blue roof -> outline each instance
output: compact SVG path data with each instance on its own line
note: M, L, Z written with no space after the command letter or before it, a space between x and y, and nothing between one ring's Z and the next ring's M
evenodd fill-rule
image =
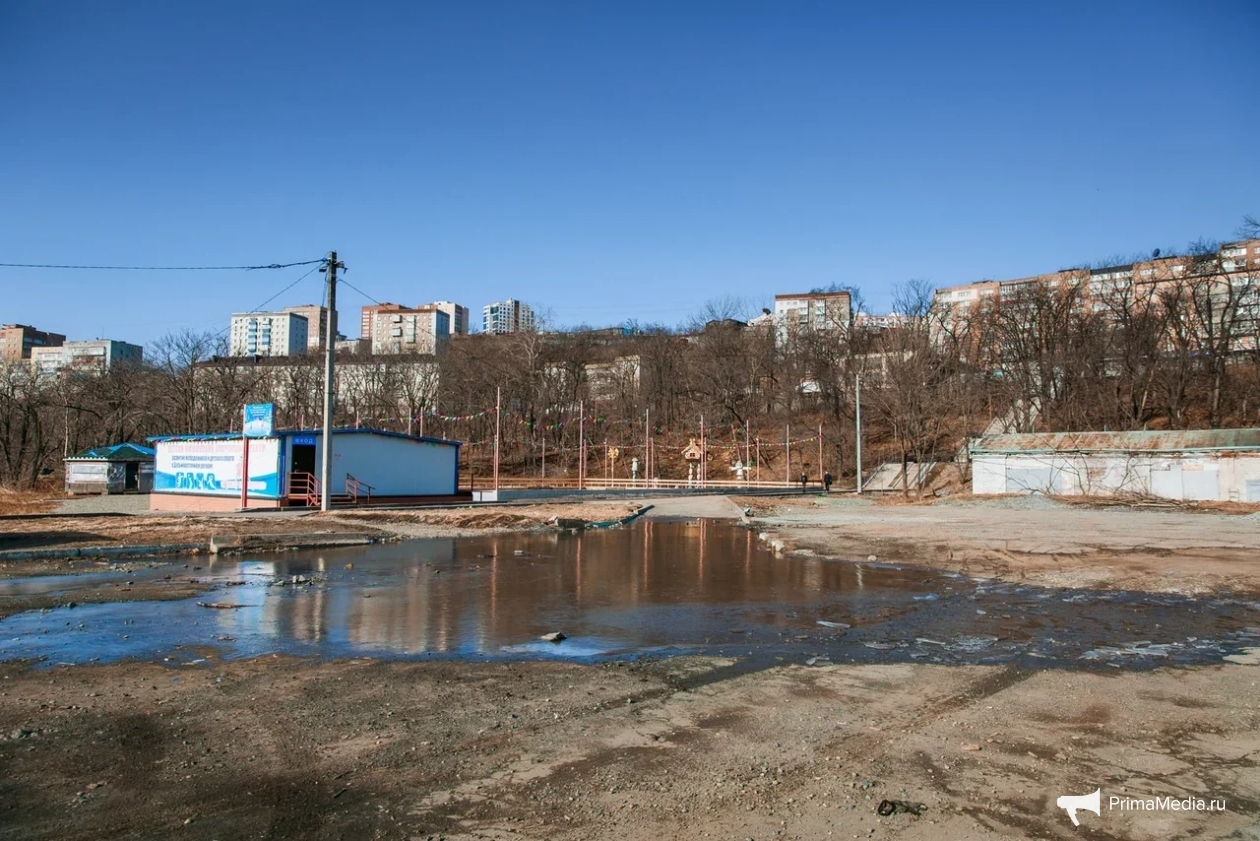
M97 447L88 449L67 458L66 460L95 460L118 461L149 461L155 459L155 450L147 447L129 443L120 444Z
M331 430L334 435L355 434L370 434L384 437L399 438L417 442L459 447L462 446L462 442L426 436L418 436L402 433L371 428L342 427ZM241 440L241 433L206 433L202 434L150 436L147 440L151 442L174 441L235 440ZM299 430L276 430L271 437L322 436L322 429L303 429Z

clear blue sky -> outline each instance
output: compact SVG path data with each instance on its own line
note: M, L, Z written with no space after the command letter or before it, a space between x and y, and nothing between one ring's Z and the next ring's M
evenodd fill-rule
M473 308L509 295L549 308L557 323L681 322L710 298L731 294L757 300L836 282L859 285L875 311L888 307L891 284L917 277L942 285L1031 274L1114 255L1232 236L1244 213L1260 214L1260 3L1250 0L1195 2L963 3L515 2L433 3L60 2L8 0L0 5L0 263L242 264L313 259L335 248L350 267L348 280L379 299L413 304L451 298ZM131 274L0 269L0 317L85 338L104 336L145 343L173 328L225 328L230 312L252 309L301 273ZM357 336L359 295L346 289L340 327ZM313 275L276 304L317 301L321 290Z

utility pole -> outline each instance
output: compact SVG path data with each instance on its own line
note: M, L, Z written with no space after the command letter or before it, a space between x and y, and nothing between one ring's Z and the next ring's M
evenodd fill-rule
M584 405L583 401L579 401L579 443L578 490L584 489L585 479L585 459L586 455L584 433Z
M323 424L322 435L322 465L321 510L326 512L331 510L332 486L333 442L332 437L335 400L334 378L336 337L337 333L336 294L337 270L345 268L344 264L338 262L336 251L330 251L327 258L326 289L326 298L328 310L328 323L326 339Z
M790 488L792 483L791 478L790 449L790 423L785 424L785 486Z
M501 387L496 387L496 420L493 459L493 472L494 490L499 491L499 471L500 449L501 423Z
M862 449L862 434L860 401L861 393L861 381L859 373L855 377L855 409L856 431L856 492L861 495L863 486Z
M644 487L649 484L647 480L650 476L650 440L650 408L645 408L645 442L643 471Z

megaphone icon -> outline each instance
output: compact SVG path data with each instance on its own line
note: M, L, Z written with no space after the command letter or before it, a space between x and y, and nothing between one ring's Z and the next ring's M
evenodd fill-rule
M1081 809L1090 811L1100 816L1100 789L1096 789L1094 793L1078 796L1062 796L1058 797L1056 804L1067 812L1074 826L1080 826L1075 810Z

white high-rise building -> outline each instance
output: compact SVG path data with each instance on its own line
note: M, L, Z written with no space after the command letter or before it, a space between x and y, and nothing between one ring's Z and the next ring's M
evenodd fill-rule
M232 315L229 353L233 356L259 356L268 357L301 355L308 351L308 322L305 317L291 312L258 312Z
M483 329L485 333L502 334L531 331L535 329L535 314L530 306L514 299L505 300L486 305L483 309Z

